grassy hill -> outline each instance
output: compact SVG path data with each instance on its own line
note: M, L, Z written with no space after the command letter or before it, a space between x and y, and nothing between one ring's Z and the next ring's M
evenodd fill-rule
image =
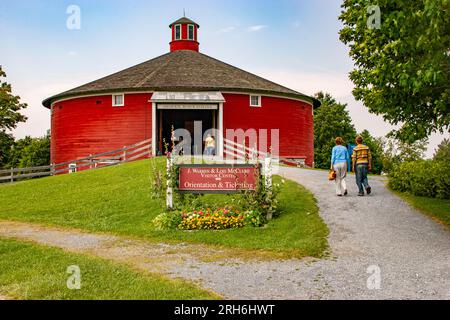
M154 166L149 163L155 161L158 167L163 168L165 163L163 158L155 158L101 169L26 181L13 184L0 185L0 219L33 222L51 225L77 228L95 232L101 232L143 238L156 241L176 242L183 241L225 246L235 248L267 251L288 256L321 256L327 246L328 229L318 214L316 203L311 193L301 186L291 181L285 183L279 196L282 213L280 217L273 220L264 228L249 228L215 231L204 230L195 232L175 230L160 231L152 229L151 220L164 210L164 201L151 198L151 171ZM221 195L208 195L204 198L211 202L231 202L233 196Z

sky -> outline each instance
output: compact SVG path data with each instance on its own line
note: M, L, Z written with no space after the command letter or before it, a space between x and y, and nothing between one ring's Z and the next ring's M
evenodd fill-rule
M43 136L50 127L50 112L40 104L45 98L121 70L165 53L169 52L170 30L168 25L182 16L185 9L186 16L200 24L199 34L200 50L203 53L303 93L311 95L319 91L329 92L340 102L348 104L348 109L358 132L367 129L375 136L384 136L393 128L380 117L369 113L362 103L355 101L351 93L353 86L347 75L353 66L346 46L339 41L338 33L342 26L338 19L342 0L225 0L220 1L202 0L181 1L123 0L0 0L0 63L7 74L7 81L12 84L14 93L30 106L23 112L29 119L12 132L18 139L28 135ZM67 21L73 12L66 12L73 4L80 9L80 29L67 28ZM432 134L427 156L432 156L436 147L446 135Z

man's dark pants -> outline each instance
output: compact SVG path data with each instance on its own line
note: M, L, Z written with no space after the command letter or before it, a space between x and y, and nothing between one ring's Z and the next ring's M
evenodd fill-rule
M367 175L368 173L368 164L357 164L356 167L356 183L358 187L359 191L360 194L364 194L364 188L368 188L369 187Z

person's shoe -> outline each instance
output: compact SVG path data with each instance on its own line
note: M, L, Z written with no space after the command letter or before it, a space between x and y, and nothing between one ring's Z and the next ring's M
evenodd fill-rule
M358 193L358 196L364 196L364 193Z
M344 196L348 195L348 191L346 190L345 189Z
M371 188L369 185L366 189L366 191L368 195L371 194Z
M343 195L341 194L337 194L338 197L341 197Z

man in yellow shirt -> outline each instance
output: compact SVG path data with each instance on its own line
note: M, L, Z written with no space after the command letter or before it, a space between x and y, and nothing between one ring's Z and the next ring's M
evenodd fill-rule
M356 175L356 183L358 187L359 191L358 196L364 196L364 188L368 194L372 193L371 192L371 188L368 182L367 174L372 168L372 156L369 147L363 144L363 139L360 135L356 139L357 146L353 149L352 160L352 168Z

